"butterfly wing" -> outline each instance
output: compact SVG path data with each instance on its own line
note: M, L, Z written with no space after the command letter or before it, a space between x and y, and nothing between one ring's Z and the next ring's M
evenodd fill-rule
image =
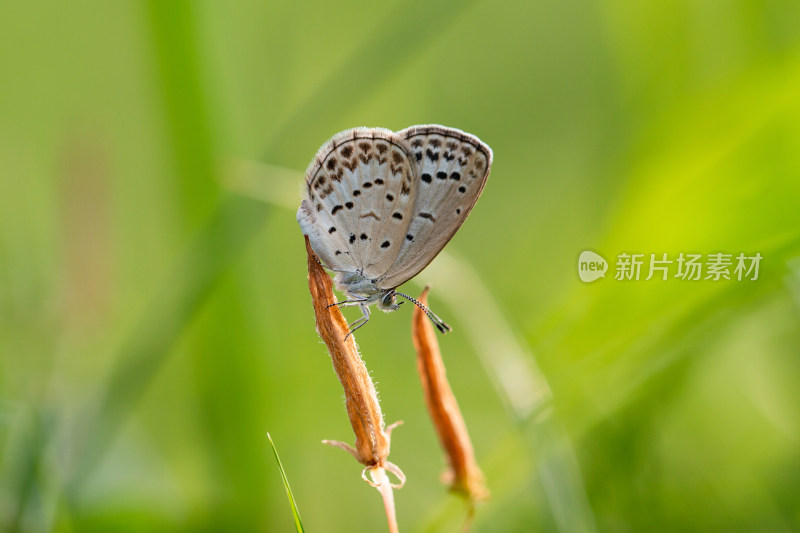
M378 287L393 288L412 278L428 265L453 236L471 211L482 191L490 171L492 160L492 150L476 137L456 129L435 125L411 126L398 133L409 145L416 168L414 175L417 196L402 245L391 267L378 281Z
M356 128L339 133L321 147L306 173L307 195L300 207L297 217L304 234L308 235L312 248L326 266L336 270L360 272L367 278L376 278L384 274L395 261L411 218L416 192L413 183L415 168L405 141L389 130L380 128Z

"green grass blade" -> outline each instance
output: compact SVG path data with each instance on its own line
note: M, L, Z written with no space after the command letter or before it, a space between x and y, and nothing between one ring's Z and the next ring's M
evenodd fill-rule
M271 445L277 464L279 468L286 492L292 511L295 523L296 529L299 532L304 532L304 530L296 504L285 471L283 467L276 447L268 432L267 436Z
M88 419L85 426L86 441L82 445L68 491L73 494L79 491L110 447L125 421L151 384L183 333L207 300L219 281L241 255L264 220L269 210L262 202L230 194L209 218L171 270L160 290L153 297L138 323L117 356L117 362L95 402L85 415Z

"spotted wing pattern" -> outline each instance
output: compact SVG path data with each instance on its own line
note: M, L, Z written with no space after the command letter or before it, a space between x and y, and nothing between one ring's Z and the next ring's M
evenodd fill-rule
M308 235L312 247L326 266L337 271L358 272L369 278L379 278L394 264L404 242L418 190L414 187L415 169L407 143L399 136L388 130L380 128L355 128L337 134L320 149L306 172L307 197L303 201L297 216L304 234Z
M412 188L416 190L416 199L401 247L392 264L378 280L377 285L382 288L394 288L415 276L431 262L453 236L469 214L481 193L489 175L492 161L492 150L476 137L456 129L433 125L411 127L398 133L408 144L415 167L414 178L416 182Z

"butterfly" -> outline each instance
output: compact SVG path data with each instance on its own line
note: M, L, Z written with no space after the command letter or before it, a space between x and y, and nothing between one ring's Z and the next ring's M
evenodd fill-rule
M415 276L435 258L463 223L483 190L490 172L493 154L490 148L477 137L459 130L438 125L418 125L396 132L382 128L354 128L336 134L320 148L306 172L306 192L297 214L297 219L312 248L324 266L335 272L333 284L349 298L332 305L361 307L362 316L350 325L350 334L369 321L371 304L386 312L398 310L397 296L402 296L422 309L442 333L450 331L450 327L424 305L395 289Z

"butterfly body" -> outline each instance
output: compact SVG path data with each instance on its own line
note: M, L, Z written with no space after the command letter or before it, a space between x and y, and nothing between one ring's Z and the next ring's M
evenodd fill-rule
M312 248L326 267L336 272L334 279L336 287L347 294L348 299L340 305L360 305L363 315L357 328L369 319L369 306L375 304L385 312L398 309L396 288L413 277L432 261L463 223L483 189L491 167L492 151L476 137L455 129L432 125L411 127L396 133L382 128L357 128L340 132L322 146L306 172L306 195L297 214L298 221Z
M394 288L387 289L378 287L373 280L370 280L357 273L347 272L339 272L334 277L334 283L336 288L344 292L350 297L357 301L362 302L366 305L376 304L381 310L388 311L395 311L399 306L394 303Z

